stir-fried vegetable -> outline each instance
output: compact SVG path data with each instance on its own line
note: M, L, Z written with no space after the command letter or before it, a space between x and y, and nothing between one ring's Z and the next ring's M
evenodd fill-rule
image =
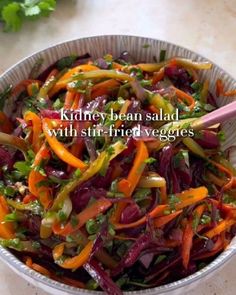
M80 57L75 56L63 57L38 76L38 62L27 79L14 86L7 87L0 97L0 245L11 249L30 268L52 279L80 288L102 290L111 295L158 286L183 278L214 259L230 242L235 234L236 214L236 170L220 150L220 143L225 137L219 123L207 129L201 124L201 117L216 108L214 97L209 91L211 80L199 81L199 71L212 69L209 62L198 62L178 57L166 60L162 51L159 63L136 63L127 51L115 60L110 54L93 61L89 54ZM9 118L4 112L4 104L12 96L22 104L22 114ZM217 96L232 96L235 90L225 91L223 81L217 80ZM196 132L189 136L180 133L173 138L165 137L165 133L173 134L192 129ZM140 129L140 135L124 133ZM71 127L78 133L65 134ZM148 114L153 120L141 119ZM115 130L114 136L109 134L110 129ZM159 119L163 115L169 119ZM179 121L174 114L179 114ZM79 114L81 119L74 119ZM62 133L56 132L61 127Z

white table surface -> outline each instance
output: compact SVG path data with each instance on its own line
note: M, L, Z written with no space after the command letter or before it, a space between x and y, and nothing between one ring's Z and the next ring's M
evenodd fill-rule
M18 61L34 52L45 48L58 42L81 37L106 34L123 34L144 36L162 39L184 46L201 54L215 62L231 74L236 77L236 0L117 0L59 0L56 12L55 11L51 17L24 25L22 31L18 33L5 34L0 32L0 73ZM191 295L235 295L236 282L235 278L236 268L236 256L223 268L221 272L205 282L199 288L187 293ZM7 267L0 263L0 295L46 295L46 293L33 287L18 277Z

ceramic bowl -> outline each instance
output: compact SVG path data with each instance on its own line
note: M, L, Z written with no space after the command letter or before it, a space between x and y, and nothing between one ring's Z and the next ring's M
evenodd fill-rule
M153 62L153 56L159 57L160 50L165 49L167 58L175 56L179 56L192 59L198 61L204 61L208 59L187 49L167 42L154 39L134 36L112 35L106 36L96 36L64 42L36 53L24 59L12 67L0 76L0 91L7 85L11 84L15 85L20 81L27 78L35 62L40 58L44 58L44 67L42 70L60 58L72 54L76 54L81 55L87 52L91 54L92 58L97 58L109 53L116 57L123 51L128 50L138 61ZM189 289L193 288L211 275L213 275L233 256L236 251L236 239L235 237L225 251L218 256L215 260L201 270L185 278L175 282L155 288L138 291L128 292L123 293L127 295L144 295L171 294L188 294ZM72 294L83 295L87 294L92 295L102 294L103 292L84 290L78 289L52 280L40 274L29 268L15 257L11 252L4 248L0 247L0 259L10 267L13 271L26 280L34 285L43 289L51 294L60 295ZM236 88L236 80L214 63L212 71L201 71L201 75L200 79L209 79L210 83L210 91L214 93L216 80L217 78L221 78L224 82L226 89ZM230 120L223 124L223 129L226 134L226 140L221 148L224 150L231 146L236 145L236 119ZM229 100L219 96L217 103L220 106L227 104ZM236 166L236 152L230 153L230 161ZM9 102L6 111L10 112L14 102Z

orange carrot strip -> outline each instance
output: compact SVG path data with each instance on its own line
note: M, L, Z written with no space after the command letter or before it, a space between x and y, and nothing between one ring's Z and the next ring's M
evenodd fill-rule
M121 70L123 67L124 66L116 62L112 62L112 68L119 70Z
M93 218L97 216L99 214L104 212L109 208L113 205L112 204L109 200L105 199L99 199L86 208L76 216L77 223L74 227L69 221L64 228L61 228L59 224L54 224L53 226L53 230L54 234L57 234L65 236L81 228L88 220Z
M70 109L73 103L74 99L74 98L76 94L75 92L67 91L65 96L64 109Z
M202 200L207 197L208 191L206 187L198 187L198 188L186 190L181 193L175 195L180 199L180 203L175 204L175 208L177 211L182 209L188 206L196 203ZM113 223L115 229L123 229L136 227L145 223L147 219L147 216L153 218L155 218L159 216L162 216L166 210L171 210L170 206L168 205L159 205L156 207L149 213L145 216L138 220L132 223L128 224L122 224L114 222Z
M99 96L106 95L104 94L109 94L111 91L120 86L120 84L117 80L113 79L109 79L109 80L104 81L94 85L92 88L92 91L91 98L94 99Z
M193 97L185 92L173 86L172 87L175 91L176 95L182 100L186 100L188 104L189 109L191 110L193 109L195 105L195 101Z
M127 179L130 184L129 197L131 196L139 181L141 177L145 167L145 160L147 160L149 156L148 151L144 142L143 141L139 141L135 144L137 145L137 150L136 155L134 160L133 165L128 175Z
M43 275L48 276L46 277L50 277L50 273L46 268L41 266L41 265L34 263L32 263L31 268L36 271Z
M153 74L152 85L154 85L160 81L164 78L164 67L162 68L157 72L156 72Z
M46 268L41 266L41 265L34 263L33 262L31 257L26 257L26 259L25 264L30 268L46 276L50 277L50 273Z
M23 203L26 204L27 204L36 200L37 200L37 197L31 194L27 194L23 199Z
M65 243L61 243L57 245L54 247L52 254L53 254L53 256L54 260L58 260L63 254L65 245Z
M188 267L192 245L194 233L192 223L192 219L190 219L187 223L183 233L182 244L182 250L181 252L183 265L186 270Z
M72 103L71 109L74 110L78 109L79 105L79 101L81 96L80 93L76 93L73 104Z
M52 77L56 77L59 72L57 69L53 69L49 74L46 79L46 81L50 80Z
M67 84L65 81L70 78L74 75L79 73L80 72L85 72L89 71L98 70L99 68L93 65L89 64L84 64L86 65L80 65L69 70L60 78L54 86L49 92L49 97L51 97L61 90L66 88Z
M236 219L232 219L228 218L229 219L226 219L222 221L214 228L210 230L206 233L203 235L209 238L210 239L217 235L218 235L222 232L226 230L236 223Z
M38 91L39 87L39 83L38 82L36 83L32 83L28 85L27 86L27 92L29 96L32 96L33 94L33 90L34 86Z
M40 85L42 84L42 82L38 80L28 79L21 81L20 83L15 86L12 92L12 95L15 96L19 95L20 93L26 89L27 89L28 85L32 84L37 83Z
M143 141L139 141L135 144L137 145L137 149L136 154L133 165L130 171L126 180L122 180L118 182L118 188L120 192L124 193L126 197L131 197L131 196L141 177L145 167L145 160L148 159L148 151L144 142ZM119 202L117 205L116 209L110 219L114 222L119 222L121 213L124 209L126 206L126 204L122 202L123 203Z
M161 227L167 224L168 223L180 214L182 213L182 210L178 210L180 211L177 211L173 213L169 214L165 216L157 217L159 218L155 219L154 223L155 227Z
M32 123L33 137L32 144L33 150L36 154L37 153L42 145L42 140L40 137L40 136L42 132L42 127L41 120L38 115L30 111L27 111L24 115L24 120L28 123L30 120Z
M85 287L86 287L84 283L80 281L66 277L59 277L55 275L51 275L51 278L64 284L72 286L78 288L85 289Z
M87 166L84 162L79 159L72 154L64 147L62 143L59 142L55 136L50 136L48 132L48 130L49 130L53 129L51 120L47 119L43 119L43 131L45 135L47 141L51 148L60 159L66 163L76 168L85 169Z
M88 243L80 253L80 254L72 258L69 258L65 260L61 265L60 263L60 267L67 269L76 269L84 265L87 261L88 260L92 250L93 246L93 241L89 241Z
M117 229L123 229L136 227L141 225L145 223L147 219L147 216L145 216L140 219L134 222L129 224L125 224L115 223L113 224L116 230ZM163 214L164 211L167 210L168 206L166 205L159 205L151 211L148 215L149 218L153 218L157 217L162 214Z
M236 95L236 89L228 91L227 91L223 93L223 96L229 96L227 97L234 96Z
M233 185L234 181L234 177L232 171L224 166L220 164L219 163L212 160L209 160L209 162L215 166L221 171L227 175L228 175L229 179L229 180L222 188L223 191L230 189Z
M29 267L31 268L33 263L32 258L31 257L27 257L26 260L25 264Z
M221 79L217 79L216 84L216 96L218 97L223 94L224 90L224 86L222 80Z
M119 113L120 115L122 114L126 114L131 103L131 102L130 100L126 100L122 106ZM117 129L122 125L122 121L120 120L119 120L115 122L115 128Z
M41 164L42 159L43 160L48 160L49 158L49 151L45 144L44 143L36 155L33 163L33 167L34 167L31 171L29 175L28 181L28 185L30 193L34 195L38 198L44 207L44 208L48 208L50 204L52 199L51 192L50 188L47 187L43 185L38 186L38 182L39 183L47 179L47 177L42 175L40 172L35 170L35 166L36 167Z
M160 114L160 110L154 106L152 105L150 105L146 108L152 113Z
M1 194L0 196L0 237L4 239L10 239L14 238L15 234L14 232L14 228L13 224L8 222L4 222L5 220L5 216L10 213L8 206L8 205L5 199Z

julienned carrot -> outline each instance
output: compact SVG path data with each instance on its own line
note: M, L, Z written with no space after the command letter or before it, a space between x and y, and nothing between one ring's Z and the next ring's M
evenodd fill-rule
M71 107L72 110L77 110L79 106L79 103L81 94L80 93L76 93L75 98L74 96L74 101Z
M37 197L32 194L27 194L23 199L23 203L26 204L27 204L36 200L37 200Z
M76 92L73 92L68 90L66 93L65 97L64 108L65 109L70 109L73 103L75 95L76 95Z
M20 82L20 83L15 86L12 92L12 95L15 96L19 95L22 92L26 89L27 89L28 85L32 84L37 83L40 85L42 85L42 82L39 80L27 79Z
M11 121L8 117L4 112L0 111L0 131L8 134L12 133L13 129L13 125Z
M126 114L131 103L131 102L130 100L126 100L122 106L119 113L120 115L122 114ZM115 128L117 129L122 125L122 121L120 120L119 120L115 122Z
M224 87L223 83L221 79L217 79L216 84L216 96L218 97L224 93Z
M152 105L150 105L147 107L150 112L153 113L160 114L160 110L154 106Z
M121 70L123 67L124 66L116 62L112 62L112 68L114 69Z
M42 175L38 169L37 169L43 161L48 160L50 156L49 151L49 150L46 146L46 144L43 144L38 152L35 157L35 159L33 163L33 168L30 173L29 176L28 181L28 185L30 193L36 196L40 201L45 208L48 208L49 204L50 204L52 199L51 192L50 188L44 185L43 183L47 178L46 176Z
M67 83L63 81L65 81L70 78L74 75L78 74L79 72L83 72L95 70L98 70L99 68L93 65L89 64L84 64L86 65L80 65L73 68L67 71L57 82L54 86L49 92L49 95L50 97L54 95L62 89L65 89L67 85Z
M175 218L182 213L182 210L180 210L175 212L174 212L170 214L156 218L154 222L155 227L159 228L160 227L161 227L165 225Z
M192 246L193 238L194 234L192 222L192 218L190 218L187 223L184 230L182 240L182 248L181 252L183 265L186 270L188 267L190 256L190 254Z
M94 99L99 96L101 96L107 94L108 94L113 90L119 87L120 85L120 84L117 80L113 79L109 79L109 80L104 81L94 85L92 88L92 92L91 96L93 100Z
M52 69L52 70L49 74L46 79L46 81L50 80L52 77L56 77L58 74L59 72L60 71L56 69Z
M36 271L43 275L48 276L46 277L50 277L50 272L44 267L38 264L34 263L32 263L31 268Z
M148 158L149 156L148 151L144 142L142 141L137 141L136 143L137 149L133 165L128 175L127 180L130 184L130 188L127 196L129 197L131 196L139 181L141 177L146 165L145 162Z
M52 272L50 272L45 268L41 266L38 264L33 263L32 259L31 257L27 257L25 262L27 266L36 271L53 279L62 283L71 285L78 288L85 288L85 284L81 282L80 281L65 277L66 276L61 277L57 275L56 275Z
M78 288L86 289L84 288L86 287L84 283L76 279L76 280L74 279L63 276L64 277L60 277L57 275L51 274L51 278L64 284L65 284Z
M187 222L183 233L182 244L182 259L184 268L187 269L188 267L192 245L194 234L194 230L193 218L190 218ZM205 204L200 204L202 205L197 206L194 211L193 214L194 219L198 220L197 221L197 227L198 225L201 217L204 211L206 206Z
M195 188L184 191L182 193L176 194L176 196L179 200L179 202L175 204L175 210L180 210L188 206L196 203L202 200L207 197L208 192L207 188L202 186L202 187ZM158 205L149 213L145 216L138 220L132 223L128 224L121 224L113 221L113 224L116 230L136 227L141 225L145 223L147 219L147 217L152 218L156 218L159 216L163 216L165 211L170 211L173 209L170 205L166 204L168 205Z
M186 101L187 101L189 109L191 110L193 109L195 105L195 101L193 97L189 94L188 94L185 92L173 86L171 87L174 89L177 96L179 98L183 101L183 100Z
M123 193L127 197L131 197L131 196L139 181L141 177L145 167L145 160L148 159L148 151L144 142L143 141L139 141L137 142L136 143L137 147L136 154L133 164L133 165L128 175L127 179L119 181L118 184L118 190ZM126 206L127 205L123 202L118 203L115 211L114 212L111 217L112 222L119 222L120 218L122 212Z
M222 232L226 230L236 223L236 219L235 219L228 218L220 222L217 226L210 230L206 233L203 235L210 239L217 235L218 235Z
M164 78L164 67L162 68L157 72L156 71L153 75L152 81L152 85L154 85L160 81Z
M108 199L102 198L95 201L76 216L76 220L74 220L73 224L70 222L67 223L65 227L61 228L62 227L58 224L54 224L53 229L53 233L65 236L79 229L83 226L84 226L87 221L95 217L99 214L104 212L112 206L112 204Z
M25 264L30 268L46 276L50 277L50 272L45 268L38 264L34 263L33 262L31 257L26 257L26 259Z
M61 243L55 246L52 253L53 254L53 258L54 260L58 260L63 254L65 245L64 241L63 243Z
M223 93L223 96L229 96L227 97L234 96L236 95L236 89L232 90L230 90Z
M39 84L37 81L36 83L32 83L27 86L27 94L28 92L29 96L33 96L34 92L34 90L35 88L38 92L39 88Z
M42 133L42 126L41 119L34 113L30 111L27 111L24 115L24 120L28 123L30 120L32 123L32 129L33 133L32 146L34 152L37 153L42 145L42 140L40 137L40 136Z
M217 167L220 171L224 173L229 177L229 181L227 181L227 182L222 188L223 191L230 189L233 185L234 181L234 176L232 171L228 168L212 160L209 160L210 163Z
M61 188L54 200L54 202L52 206L52 210L58 210L60 205L64 202L66 198L68 198L70 193L74 190L82 183L93 177L95 175L101 170L103 166L105 161L106 161L107 164L107 158L110 161L119 155L122 151L126 149L125 145L120 141L120 140L111 145L113 152L112 156L105 150L100 153L95 161L91 162L88 168L84 172L80 178L76 178L71 181L67 184Z
M117 230L130 228L137 227L145 223L146 222L148 217L150 218L154 218L163 215L163 212L168 209L168 205L159 205L155 208L149 213L145 216L138 220L132 223L128 224L113 223L114 226Z
M8 222L3 222L5 221L5 217L8 213L9 215L9 210L8 205L5 199L1 194L0 197L0 237L4 239L10 239L14 238L15 234L14 232L14 228L13 224Z
M211 251L208 251L206 252L193 257L193 260L199 260L208 258L214 256L219 252L223 250L224 246L224 244L220 236L219 236L213 247Z
M64 147L62 143L59 142L55 136L50 136L49 131L53 129L52 121L48 119L43 119L42 123L43 125L43 131L47 141L51 148L60 159L73 167L81 169L85 169L87 166L84 162L79 159L72 154Z
M90 256L93 246L93 241L89 241L88 243L80 253L80 254L71 258L66 259L61 265L60 263L60 267L67 269L76 269L82 266L86 263Z

